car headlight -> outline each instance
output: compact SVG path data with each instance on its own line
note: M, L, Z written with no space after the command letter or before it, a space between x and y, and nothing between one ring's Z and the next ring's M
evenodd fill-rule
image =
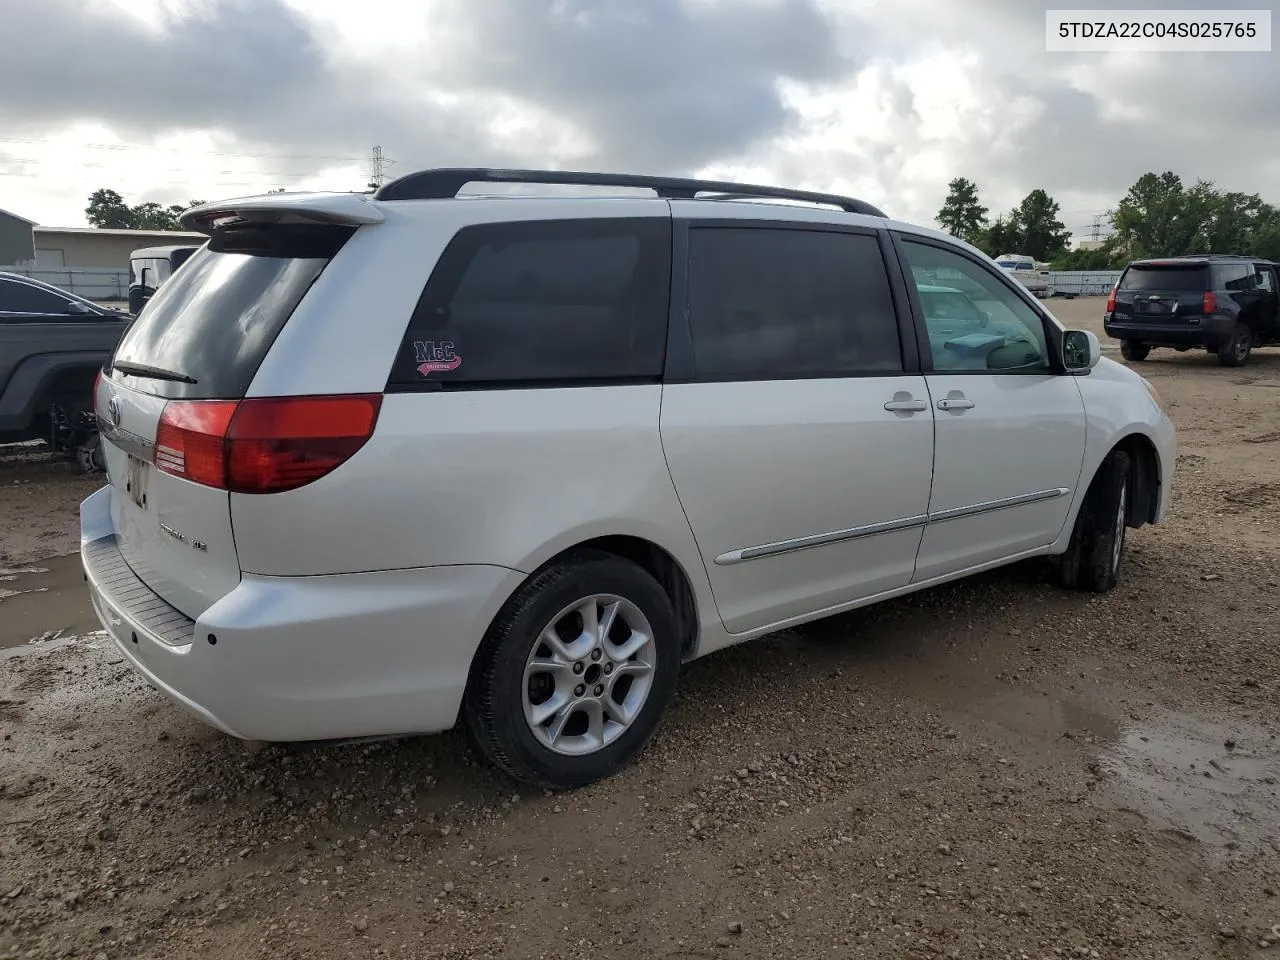
M1161 400L1158 392L1152 383L1144 377L1140 377L1144 386L1149 394L1153 403L1157 409L1162 409Z

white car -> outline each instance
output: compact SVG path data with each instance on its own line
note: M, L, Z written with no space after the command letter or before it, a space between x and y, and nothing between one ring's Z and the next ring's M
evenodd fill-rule
M618 770L653 736L684 662L747 639L1034 556L1054 556L1063 584L1102 591L1116 583L1126 529L1164 518L1174 462L1174 431L1146 380L1101 356L1093 333L1065 330L984 254L941 233L895 221L859 200L737 184L533 171L440 170L410 174L369 195L273 195L198 206L182 219L212 237L156 294L128 331L95 390L110 483L82 503L82 555L94 606L129 663L159 690L229 735L273 742L442 732L461 721L490 760L517 779L558 789L583 785ZM953 276L990 319L986 325L929 319L915 277ZM590 184L597 196L455 196L470 183ZM652 196L598 196L607 186L651 188Z

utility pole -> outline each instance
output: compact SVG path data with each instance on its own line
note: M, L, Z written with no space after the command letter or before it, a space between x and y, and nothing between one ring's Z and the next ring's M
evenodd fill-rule
M385 157L381 146L376 145L372 147L370 159L371 167L371 175L368 185L371 190L376 190L382 186L386 177L386 169L393 161Z

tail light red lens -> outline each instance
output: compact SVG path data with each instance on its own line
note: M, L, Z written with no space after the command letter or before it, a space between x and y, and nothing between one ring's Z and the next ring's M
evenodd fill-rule
M156 467L162 471L206 485L243 493L272 493L295 489L325 476L356 453L372 436L382 402L382 394L248 399L240 401L171 401L166 405L156 436Z
M1114 312L1116 307L1117 297L1117 292L1115 288L1112 288L1108 296L1105 309L1109 313Z
M1207 315L1213 314L1217 310L1216 293L1212 292L1206 292L1203 297L1202 312Z
M155 466L164 472L208 486L223 488L227 486L226 461L226 443L228 429L240 401L209 400L205 401L170 401L165 407L157 430L155 446Z

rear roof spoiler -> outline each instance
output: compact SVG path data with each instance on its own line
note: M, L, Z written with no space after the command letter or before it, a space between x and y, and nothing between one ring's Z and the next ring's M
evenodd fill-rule
M370 195L349 193L280 193L219 201L200 205L186 210L179 218L179 223L185 228L211 234L219 227L245 223L321 223L351 226L381 223L385 218L381 210L372 203Z

